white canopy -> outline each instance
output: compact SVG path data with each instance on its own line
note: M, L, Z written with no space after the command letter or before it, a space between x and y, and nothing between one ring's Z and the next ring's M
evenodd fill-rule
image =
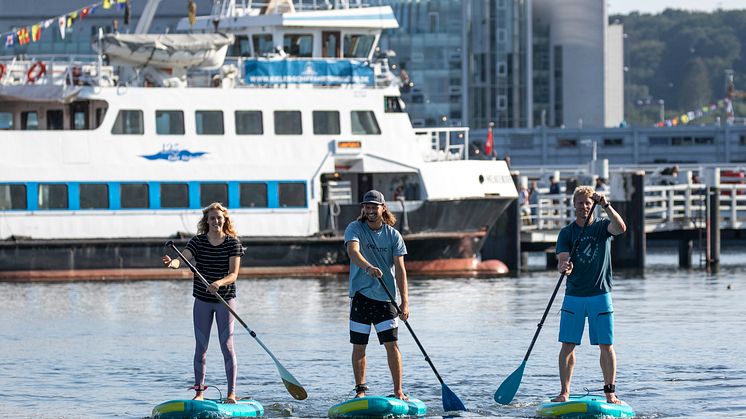
M150 66L158 68L172 68L176 67L187 68L199 67L204 68L217 68L222 65L229 45L233 43L235 36L228 34L212 33L210 34L107 34L102 41L102 52L106 53L112 62L119 61L135 65Z

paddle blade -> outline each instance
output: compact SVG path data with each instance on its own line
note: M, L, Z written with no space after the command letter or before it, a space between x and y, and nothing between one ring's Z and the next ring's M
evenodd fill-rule
M525 359L518 368L509 376L502 383L494 394L494 399L497 403L505 405L509 404L513 399L520 385L526 364Z
M279 372L284 385L293 398L297 400L305 400L308 396L306 391L300 383L281 365L278 362L276 365Z
M456 411L467 411L466 407L456 394L451 391L446 384L442 384L442 398L443 408L445 412Z

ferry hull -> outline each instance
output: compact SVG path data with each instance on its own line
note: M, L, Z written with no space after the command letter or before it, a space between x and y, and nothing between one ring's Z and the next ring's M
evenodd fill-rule
M161 268L160 258L165 252L163 245L169 238L149 238L50 240L21 239L0 241L0 280L88 279L164 278L174 274ZM477 258L489 226L493 225L510 201L497 199L473 199L441 203L427 203L407 215L409 232L403 235L409 252L405 258L409 272L428 274L497 274L508 273L503 264L498 262L480 263ZM343 243L343 231L349 221L337 223L338 228L323 235L307 237L240 237L246 251L242 259L242 274L256 276L283 276L346 273L349 262ZM359 213L359 205L348 205L341 209L338 219L353 220ZM185 247L189 237L175 239L177 247ZM397 227L402 230L403 217L399 213Z

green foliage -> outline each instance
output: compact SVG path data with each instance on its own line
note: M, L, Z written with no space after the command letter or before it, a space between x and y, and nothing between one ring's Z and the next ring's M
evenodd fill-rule
M624 58L627 71L625 77L625 114L629 123L637 125L646 125L659 120L659 99L665 102L666 117L672 117L724 98L726 94L725 70L734 69L736 90L746 92L746 10L728 11L719 10L712 13L696 12L668 9L656 15L634 13L610 16L610 21L620 20L623 24L626 36ZM717 115L710 115L708 119L725 116L723 110ZM737 103L737 113L741 106Z

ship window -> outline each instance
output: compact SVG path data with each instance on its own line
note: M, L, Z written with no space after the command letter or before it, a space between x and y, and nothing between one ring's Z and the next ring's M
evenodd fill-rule
M70 124L73 130L85 130L89 129L89 120L88 116L89 112L89 106L90 106L88 101L84 101L80 102L74 102L70 107Z
M200 185L200 206L205 207L217 201L226 207L228 203L228 185L224 183L207 183Z
M144 134L143 121L143 113L139 110L120 110L118 114L111 132L115 135L140 135Z
M284 52L291 57L312 57L313 49L313 36L310 34L284 34L283 44Z
M189 208L189 195L188 184L182 183L180 184L175 183L171 184L160 184L160 208Z
M609 147L616 147L623 146L623 138L604 138L604 146Z
M317 135L336 135L340 134L340 129L339 112L335 111L313 111L313 132Z
M121 184L120 189L120 202L121 208L149 208L149 193L147 184L141 183L143 184Z
M375 37L372 35L346 34L343 41L344 50L344 58L366 58L369 56Z
M13 129L13 113L9 112L0 112L0 130L9 130Z
M80 198L80 209L104 209L109 208L109 204L108 185L104 184L80 184L79 188Z
M237 135L263 135L262 111L235 111L235 127Z
M195 111L196 123L196 131L198 135L223 135L224 133L223 115L222 111Z
M156 131L158 135L184 135L185 131L184 124L184 117L182 111L174 110L156 110Z
M301 111L275 111L274 114L275 134L280 135L302 135Z
M247 57L251 56L250 47L247 35L238 35L235 37L235 41L233 45L232 55L238 57Z
M340 55L339 38L340 40L340 32L336 31L322 31L322 57L339 57Z
M404 106L400 98L395 96L386 96L385 99L384 108L386 113L399 113L404 112Z
M38 113L35 111L29 111L25 112L21 112L21 130L39 130L39 124Z
M305 183L279 183L279 207L306 207L306 187Z
M252 36L254 52L255 56L260 56L275 52L274 51L274 48L271 34L256 34Z
M373 111L351 111L352 134L357 135L377 135L382 134Z
M21 184L0 184L0 210L21 210L27 208L26 199L26 186Z
M263 183L242 183L240 186L240 207L259 207L264 208L268 207L267 190L267 185Z
M68 196L67 185L63 184L40 184L38 188L38 207L41 209L68 209Z
M561 138L557 139L557 146L561 148L572 148L577 147L577 139L573 138Z
M64 130L64 121L63 123L64 114L62 110L47 110L46 114L47 126L47 130Z

